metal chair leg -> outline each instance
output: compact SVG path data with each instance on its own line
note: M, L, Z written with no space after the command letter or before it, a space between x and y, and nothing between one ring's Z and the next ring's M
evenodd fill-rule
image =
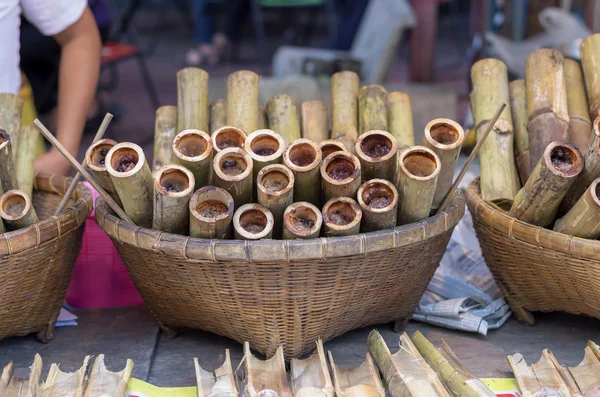
M143 55L140 53L136 55L136 56L142 77L143 82L147 91L154 111L160 106L156 90Z

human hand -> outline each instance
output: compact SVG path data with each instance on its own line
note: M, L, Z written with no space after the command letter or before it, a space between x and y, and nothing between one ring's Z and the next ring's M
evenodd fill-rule
M37 158L35 162L35 169L36 173L42 173L64 175L69 175L71 171L71 165L67 159L62 156L57 150L51 149L49 152Z

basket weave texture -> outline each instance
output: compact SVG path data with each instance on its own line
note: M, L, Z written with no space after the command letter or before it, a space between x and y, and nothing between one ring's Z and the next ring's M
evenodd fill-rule
M479 177L471 182L466 191L468 207L472 215L474 227L486 262L501 290L518 320L530 324L535 323L531 312L538 311L544 312L560 311L600 318L600 241L574 237L520 221L490 203L483 201L480 195Z
M179 328L202 329L243 342L248 340L255 350L272 357L279 344L284 346L286 358L298 357L314 349L314 343L319 337L328 340L355 328L393 321L402 323L411 316L440 261L453 229L464 213L464 196L458 193L453 204L447 211L421 222L383 231L344 237L307 240L268 240L254 241L197 239L140 228L122 221L107 212L108 208L101 199L97 200L95 216L98 224L111 237L137 288L163 330L170 333Z
M0 339L10 336L20 336L38 332L38 338L44 342L52 338L55 324L71 278L75 261L81 246L85 222L92 212L92 193L83 183L78 185L66 209L57 217L53 216L54 212L73 179L55 175L38 175L34 184L33 205L41 221L35 225L0 235Z

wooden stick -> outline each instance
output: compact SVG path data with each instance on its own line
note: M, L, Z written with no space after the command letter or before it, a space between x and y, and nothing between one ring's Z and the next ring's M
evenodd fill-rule
M19 95L7 93L0 93L0 129L4 130L12 137L12 153L13 157L17 157L20 130L21 126L21 117L23 102Z
M515 159L520 178L522 184L525 184L531 172L530 156L529 149L529 139L527 129L527 105L525 80L521 79L513 81L509 84L510 100L510 104L512 116L515 135L514 139L515 145Z
M359 136L369 131L378 130L387 131L388 129L387 90L381 86L373 84L362 87L358 94L359 108Z
M568 136L569 140L579 149L582 154L587 152L592 135L592 124L589 113L589 110L581 66L577 61L570 59L565 59L564 66L569 124Z
M179 132L172 142L172 150L174 154L174 162L183 166L190 170L193 174L195 179L195 189L212 184L213 145L211 138L203 131L192 129Z
M246 132L252 132L258 129L259 108L258 103L260 77L255 72L241 70L233 73L228 76L227 83L227 125L240 128Z
M39 219L33 206L30 198L24 192L17 190L9 190L0 197L0 217L9 231L21 229L39 222Z
M361 232L369 232L396 227L399 198L398 192L395 186L387 180L381 179L373 179L364 183L359 189L357 194L358 202L362 210Z
M81 174L77 172L70 185L63 197L61 201L54 214L54 216L58 216L63 210L81 179ZM95 143L102 139L113 117L112 113L107 113L104 118L92 142ZM80 166L85 167L87 162L85 157Z
M40 134L37 128L31 124L27 126L21 126L19 150L15 163L16 176L19 188L31 198L33 193L33 188L35 176L35 162L37 155L38 142L41 138Z
M362 175L362 181L368 181L375 178L384 179L396 184L398 176L398 160L397 156L398 148L396 139L389 132L378 130L372 130L360 135L355 145L355 152L361 163Z
M227 148L216 154L213 161L214 179L214 185L222 188L228 191L232 196L234 200L236 208L248 203L252 202L253 194L253 164L252 159L245 150L237 148Z
M341 151L348 151L348 150L344 144L340 141L338 140L328 139L323 141L318 145L321 149L323 158L327 157L330 154L334 152Z
M310 139L318 143L328 139L329 135L329 106L323 101L314 100L304 102L300 105L302 128L302 138Z
M247 240L251 240L268 239L272 238L274 221L271 211L259 204L253 203L249 203L239 207L234 214L233 221L234 234L236 239Z
M221 128L226 125L227 121L227 103L225 99L220 99L213 101L210 105L210 133L211 135L217 130Z
M600 34L596 33L589 36L581 42L580 48L581 58L581 62L585 79L587 95L589 107L589 113L592 120L600 116L600 70L597 68L600 63Z
M395 137L398 143L399 148L415 146L411 98L408 95L402 92L390 92L387 97L388 107L388 125L389 133Z
M321 178L319 168L322 158L321 150L315 142L302 138L291 143L283 154L283 163L293 172L295 180L294 191L294 202L307 201L314 205L319 207L321 203Z
M287 207L283 216L283 239L310 239L319 237L323 220L322 215L319 209L313 205L307 202L295 202Z
M212 133L211 138L215 152L219 152L224 149L228 148L233 147L244 149L245 141L247 137L246 133L239 128L230 126L224 126Z
M272 130L266 129L260 129L249 134L244 145L245 149L253 160L253 167L254 177L256 178L259 172L268 165L281 163L286 146L282 137Z
M172 164L174 160L174 154L172 148L172 143L174 138L178 133L177 129L178 111L177 107L173 106L163 106L156 109L155 120L154 151L152 170L154 172L158 171L162 166Z
M5 130L0 129L0 193L19 188L16 172L12 147L13 141L12 136L8 134Z
M190 236L193 237L209 239L230 239L233 233L232 226L232 222L234 211L234 202L233 198L226 190L213 186L206 186L197 190L190 199L189 207L190 213Z
M325 203L322 211L323 219L323 236L328 237L347 236L359 234L362 218L362 211L360 205L354 200L348 197L337 197L331 199Z
M177 91L178 97L177 108L178 112L177 121L177 133L189 129L197 129L203 131L207 131L209 127L208 106L208 86L209 74L200 68L189 67L177 71Z
M356 73L347 71L338 72L331 76L330 84L331 94L332 116L332 123L331 138L335 139L346 136L351 129L356 136L358 133L358 104L359 82L359 77Z
M189 222L190 218L189 209L189 202L191 197L194 192L195 181L194 176L191 171L180 165L171 164L173 165L166 165L157 171L154 180L154 190L153 201L154 205L152 227L153 229L170 233L185 235L189 232Z
M274 238L280 238L282 232L284 212L293 203L294 186L295 180L293 172L287 167L281 164L273 164L265 167L259 172L256 179L258 203L266 207L272 212L274 220Z
M361 167L359 159L350 153L341 151L339 152L334 152L324 159L321 165L320 170L322 180L324 200L327 201L333 198L345 196L356 199L356 195L361 183Z
M289 96L284 94L285 95L277 95L271 98L267 105L267 113L269 125L269 128L281 135L286 143L288 144L302 137L301 133L297 107L294 99Z

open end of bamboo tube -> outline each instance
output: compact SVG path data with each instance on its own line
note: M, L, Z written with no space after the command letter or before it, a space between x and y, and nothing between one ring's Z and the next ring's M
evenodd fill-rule
M392 157L397 152L397 144L395 139L388 133L384 131L369 131L358 138L355 147L357 155L362 158L371 161L384 161Z
M245 148L255 160L263 162L268 162L276 159L282 155L285 148L285 144L282 137L273 131L268 129L256 130L248 136L245 143Z
M127 177L136 174L144 166L145 160L145 156L142 150L139 146L125 143L121 143L110 150L105 161L109 163L110 166L107 165L107 169L112 176L121 177Z
M219 152L215 158L214 163L216 166L215 171L221 179L232 181L237 181L246 178L252 170L252 160L248 154L243 149L235 148L229 148L220 152Z
M441 118L439 119L435 119L429 122L425 128L425 138L434 147L444 150L451 150L461 146L464 140L464 131L462 127L452 120Z
M9 221L18 220L27 215L31 207L31 202L25 194L15 189L4 194L0 203L0 216L4 219Z
M265 167L259 173L257 177L257 186L265 195L272 196L280 196L286 194L294 185L294 177L292 172L285 166L277 164Z
M332 184L344 184L357 177L360 169L359 159L346 152L336 152L331 154L323 161L324 173L321 174Z
M321 162L322 156L320 149L316 143L307 139L302 138L291 143L284 155L286 162L293 170L298 171L308 170L313 168Z
M383 180L373 180L365 183L359 188L357 196L359 204L364 208L372 212L388 212L397 205L398 199L398 194L393 188L392 184Z
M564 177L576 177L581 171L583 167L583 159L578 149L574 146L565 142L553 142L549 144L544 153L545 162L550 170L555 174Z
M259 204L252 203L241 206L234 215L234 227L237 233L244 238L251 240L260 239L266 237L272 233L273 223L273 215L268 209Z
M107 139L103 139L94 143L90 146L86 152L86 162L88 167L95 171L102 171L106 170L106 157L110 149L118 143L113 140Z
M406 150L401 154L399 165L406 174L417 180L425 181L435 178L440 173L441 165L433 152L425 148L414 147Z
M5 142L9 140L9 136L7 132L5 130L1 129L0 130L0 145L4 144Z
M198 130L184 130L175 137L172 145L174 153L176 156L183 160L191 162L196 162L204 159L210 155L213 149L213 145L209 137L205 132Z
M329 154L340 151L348 151L343 143L336 140L325 140L320 143L320 147L322 152L322 158L326 158Z
M350 229L356 226L361 220L362 216L362 212L356 201L348 197L338 197L330 200L324 205L322 213L323 213L323 220L331 229L340 230Z
M174 165L168 165L161 168L154 182L158 191L162 194L171 197L184 197L192 193L194 188L195 183L193 174L188 170L183 167Z
M207 222L215 222L224 219L233 214L234 208L234 201L231 195L226 190L213 186L205 186L207 187L200 188L194 195L190 201L190 208L192 215L201 220Z
M322 221L322 217L318 209L311 204L306 202L296 202L287 207L284 213L284 226L295 235L300 237L312 235L321 229Z
M243 148L246 140L246 133L242 130L238 128L231 126L224 126L214 132L211 139L214 147L217 152L221 151L227 148Z

